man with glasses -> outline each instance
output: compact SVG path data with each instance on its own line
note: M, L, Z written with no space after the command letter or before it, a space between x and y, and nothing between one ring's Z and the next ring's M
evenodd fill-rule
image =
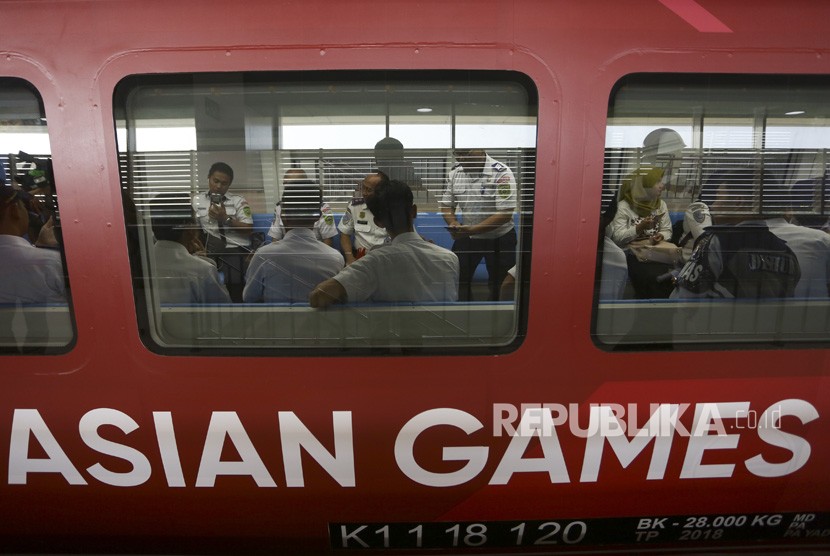
M341 248L344 255L346 266L351 264L376 247L389 243L391 240L386 230L375 223L374 216L367 205L368 198L372 196L376 188L382 184L388 184L390 178L381 172L377 172L366 176L347 207L338 225L340 233Z
M442 213L454 242L452 248L458 257L460 264L459 301L473 300L472 280L476 267L484 258L488 275L488 300L499 300L500 287L510 268L516 264L516 234L512 215L516 209L517 189L514 174L506 165L493 159L483 149L456 149L453 153L457 163L449 173L445 190L440 202ZM461 221L456 212L460 211Z

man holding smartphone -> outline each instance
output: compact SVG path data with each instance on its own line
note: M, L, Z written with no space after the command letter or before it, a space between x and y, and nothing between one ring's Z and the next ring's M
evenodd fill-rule
M208 256L216 260L219 269L224 275L232 300L241 302L242 298L245 256L250 252L250 239L253 228L253 219L252 212L245 198L239 195L228 192L233 180L233 169L225 162L216 162L210 168L208 175L208 191L195 195L192 200L193 209L205 235L205 245Z

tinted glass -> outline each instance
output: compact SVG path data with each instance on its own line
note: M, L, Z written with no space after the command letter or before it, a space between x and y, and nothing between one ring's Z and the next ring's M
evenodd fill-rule
M249 354L366 351L385 353L400 349L422 352L513 349L523 336L526 306L529 251L535 168L536 92L531 80L514 72L340 72L204 74L127 77L115 93L116 126L140 325L147 346L166 352L193 353L208 350ZM380 170L411 192L413 208L389 210L385 221L376 221L368 207L364 181ZM317 221L291 220L293 202L283 197L299 186L323 194ZM309 306L309 294L332 276L348 295L325 309ZM379 197L389 208L400 204L401 188ZM414 215L413 233L399 223ZM455 241L463 236L468 243L452 252ZM496 214L497 224L481 223ZM470 279L461 270L466 261Z
M594 319L594 338L605 347L655 349L684 345L773 346L826 342L830 321L828 290L830 271L830 239L828 221L827 153L830 146L830 79L820 76L633 75L621 80L611 95L605 156Z

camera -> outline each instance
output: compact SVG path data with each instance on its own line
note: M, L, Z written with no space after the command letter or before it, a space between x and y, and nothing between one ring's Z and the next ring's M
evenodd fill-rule
M222 206L224 200L224 196L220 193L210 193L209 196L211 204Z

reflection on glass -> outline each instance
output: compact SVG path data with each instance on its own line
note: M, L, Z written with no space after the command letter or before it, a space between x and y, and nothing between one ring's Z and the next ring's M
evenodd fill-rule
M55 181L52 169L45 116L39 94L28 82L14 78L0 78L0 145L4 145L4 152L0 154L0 280L0 351L15 353L60 353L66 350L74 337L69 305L69 289L63 258L62 239ZM39 149L31 153L23 150L32 147Z
M114 106L127 214L129 239L135 277L139 320L148 346L163 351L193 352L191 348L243 350L247 353L325 353L316 348L371 350L516 347L523 334L529 260L528 251L535 171L536 91L527 77L511 72L305 72L272 74L208 74L129 77L117 87ZM141 131L174 129L192 120L196 145L191 149L154 150ZM402 184L408 195L375 215L371 200L376 189L382 201ZM341 288L326 292L332 303L309 303L309 295L330 279ZM499 301L502 285L512 267L513 279L511 301ZM482 152L465 162L453 157L454 146ZM206 295L216 282L227 290L230 302ZM297 186L306 188L304 201L286 195ZM179 207L167 214L166 228L158 206ZM295 208L305 206L306 215L296 216ZM461 144L467 129L476 133ZM445 262L452 271L444 278Z
M812 76L674 76L634 75L621 80L610 102L609 133L618 133L621 125L647 133L642 143L606 149L594 326L594 338L605 348L663 349L670 345L717 344L726 347L750 343L768 346L825 341L830 324L830 237L828 223L827 153L830 148L830 107L826 102L830 79ZM664 159L660 169L677 177L656 185L655 161L649 157L649 136L682 120L693 121L690 137L676 153ZM784 105L802 107L788 115L781 109Z

